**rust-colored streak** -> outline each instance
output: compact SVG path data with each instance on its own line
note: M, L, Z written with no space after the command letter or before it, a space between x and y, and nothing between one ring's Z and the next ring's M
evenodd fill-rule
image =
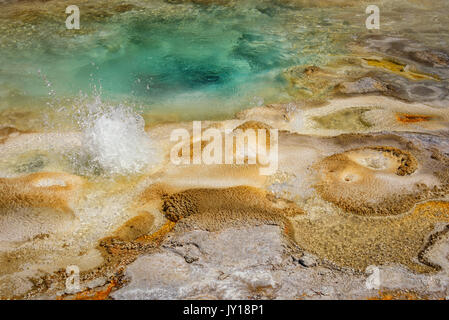
M396 117L397 121L405 123L413 123L430 121L432 118L431 116L425 115L405 114L396 114Z
M117 284L116 280L112 280L107 286L106 288L102 290L88 289L79 293L76 294L76 296L61 296L57 297L57 300L104 300L108 299L110 294L112 290Z
M385 291L379 290L378 294L379 295L374 297L370 297L366 300L428 300L429 298L430 297L423 296L418 294L414 292L403 291L399 290L395 291Z
M167 221L160 229L153 233L152 234L143 236L136 239L137 242L151 242L159 244L164 239L165 235L171 231L177 223L171 221Z

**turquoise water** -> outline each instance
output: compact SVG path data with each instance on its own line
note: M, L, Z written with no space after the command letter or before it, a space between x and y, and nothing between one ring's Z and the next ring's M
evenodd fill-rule
M29 13L19 26L12 37L4 37L0 52L2 66L0 70L0 86L3 90L4 102L14 98L41 104L47 100L55 108L82 93L89 95L100 91L102 98L141 106L146 110L175 113L181 118L211 118L230 115L242 108L291 99L286 92L281 70L293 65L319 65L328 61L330 57L346 52L343 39L351 28L345 19L332 20L331 12L314 9L295 10L267 2L263 5L251 4L232 6L160 5L152 8L134 9L114 14L100 21L84 18L81 5L81 27L79 31L65 29L64 17L31 19L34 13Z
M257 105L290 101L299 97L290 97L283 71L290 66L325 65L334 59L348 54L348 43L365 34L366 4L362 1L346 1L347 6L331 6L329 1L317 1L315 5L302 5L311 1L231 1L230 5L173 4L162 1L76 1L81 10L81 30L69 30L65 29L65 1L53 0L42 3L33 1L2 5L0 16L0 111L12 108L35 110L40 107L43 113L71 109L80 96L101 96L102 100L139 107L156 118L170 115L174 120L191 119L215 119L232 116L236 111ZM444 3L439 0L425 6L414 0L395 0L387 3L382 2L382 33L415 38L420 41L445 44L449 39L446 33L438 31L448 19L438 11ZM418 15L425 21L438 21L438 24L418 22L410 17Z

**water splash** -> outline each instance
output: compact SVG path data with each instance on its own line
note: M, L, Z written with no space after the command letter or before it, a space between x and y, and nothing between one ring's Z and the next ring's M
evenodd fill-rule
M158 156L154 147L154 143L144 129L145 124L144 119L130 108L123 105L113 106L105 104L101 101L100 97L96 97L94 101L87 104L85 109L83 107L78 116L78 124L82 132L82 147L80 157L82 170L92 173L100 174L108 176L134 174L142 172L156 162L157 162Z

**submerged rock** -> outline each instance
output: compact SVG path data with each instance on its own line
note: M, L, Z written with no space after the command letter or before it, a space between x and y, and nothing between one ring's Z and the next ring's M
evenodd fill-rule
M365 77L353 82L345 82L340 84L337 88L340 92L347 94L355 94L374 93L378 92L383 93L389 91L388 86L381 82L373 78L369 77Z
M426 74L435 75L440 79L444 80L449 78L449 71L447 67L448 63L448 53L439 49L428 48L419 43L403 38L398 38L379 35L369 35L362 39L362 44L368 52L375 53L379 53L388 57L384 61L387 63L393 63L392 68L400 68L401 64L404 67L408 65L421 69L422 73Z

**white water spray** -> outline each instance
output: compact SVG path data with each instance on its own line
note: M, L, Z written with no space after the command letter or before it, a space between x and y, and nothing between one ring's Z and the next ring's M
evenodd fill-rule
M152 141L144 129L145 123L142 117L130 109L122 105L116 106L105 106L98 97L93 103L88 104L87 113L83 113L79 118L79 124L83 132L82 139L82 151L90 170L93 168L100 169L106 175L129 174L138 173L142 171L157 159L157 154Z

